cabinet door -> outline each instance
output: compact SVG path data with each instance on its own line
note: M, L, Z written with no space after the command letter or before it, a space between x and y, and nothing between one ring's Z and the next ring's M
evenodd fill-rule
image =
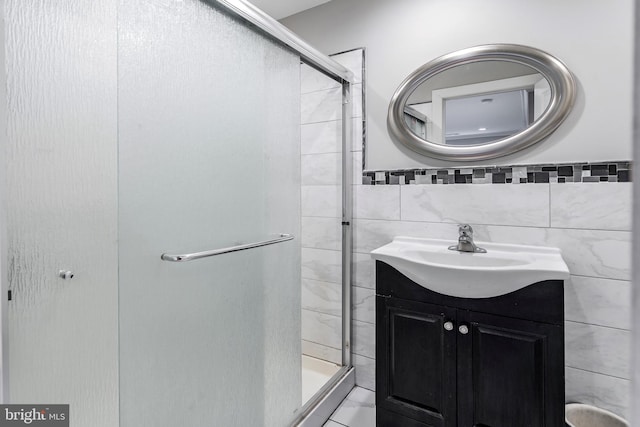
M560 326L458 310L459 324L468 326L469 333L457 332L459 426L508 427L564 427L564 359L558 356L563 354L563 332Z
M377 380L376 404L379 411L391 411L433 427L456 427L456 402L455 393L456 381L455 330L445 330L445 323L450 321L455 327L455 309L379 296L377 296L377 330L376 334ZM392 427L405 425L399 416L396 423L388 423L394 417L386 413L385 423L380 416L377 426Z

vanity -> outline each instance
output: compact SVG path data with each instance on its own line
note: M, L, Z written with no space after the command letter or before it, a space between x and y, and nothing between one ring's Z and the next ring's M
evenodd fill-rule
M462 223L457 246L446 240L396 237L392 242L371 252L376 262L376 391L377 427L564 427L564 281L570 274L557 248L491 243L474 243L472 227ZM572 74L562 62L546 52L527 46L507 44L477 46L446 54L419 67L401 83L388 104L387 129L392 141L425 157L469 166L522 151L545 140L567 117L575 102L576 84ZM492 177L494 183L527 183L536 177L513 176ZM446 181L433 174L431 183L476 183L461 176Z
M441 427L564 427L564 308L563 281L569 273L558 249L488 243L477 244L486 249L486 253L464 252L448 249L452 241L396 237L391 243L373 251L372 256L376 261L376 390L377 426L392 427L436 426Z

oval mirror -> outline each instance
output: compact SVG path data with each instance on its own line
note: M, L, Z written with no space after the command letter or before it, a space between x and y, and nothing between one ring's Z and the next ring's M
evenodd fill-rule
M485 160L502 156L521 150L542 140L555 130L567 116L575 100L575 83L572 75L564 64L549 54L534 48L518 45L496 44L479 46L447 54L423 65L404 80L393 96L389 108L387 122L389 133L394 140L423 155L444 160L467 161Z

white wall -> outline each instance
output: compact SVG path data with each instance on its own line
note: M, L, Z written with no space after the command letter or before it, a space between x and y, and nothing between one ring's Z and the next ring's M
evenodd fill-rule
M367 130L366 167L371 170L453 165L423 157L391 141L386 130L386 117L389 100L399 84L408 74L427 61L449 52L476 45L491 43L514 43L528 45L547 51L562 60L576 76L579 89L574 110L564 124L543 143L514 155L490 161L497 165L615 160L631 159L633 26L633 0L600 1L566 0L541 0L533 2L506 0L461 0L453 2L446 0L343 0L333 1L285 19L283 23L313 45L328 54L365 46L367 58Z

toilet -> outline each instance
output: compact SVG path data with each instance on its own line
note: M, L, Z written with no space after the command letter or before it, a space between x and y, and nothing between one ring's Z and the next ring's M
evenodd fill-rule
M629 427L629 424L622 418L606 410L585 404L576 403L566 404L565 410L566 422L569 427Z

